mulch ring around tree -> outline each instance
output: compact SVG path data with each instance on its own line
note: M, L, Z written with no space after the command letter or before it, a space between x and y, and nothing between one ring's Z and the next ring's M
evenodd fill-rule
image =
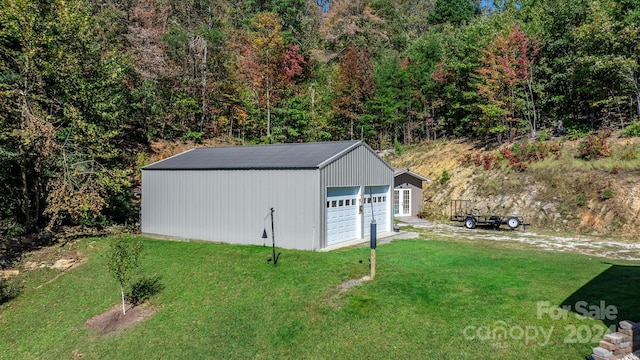
M85 326L99 335L107 335L119 332L147 319L155 313L157 309L144 304L142 305L133 307L129 306L125 314L122 313L122 304L119 303L103 313L95 316L85 322Z

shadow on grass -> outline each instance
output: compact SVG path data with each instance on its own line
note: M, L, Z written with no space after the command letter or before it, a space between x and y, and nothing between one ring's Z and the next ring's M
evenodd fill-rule
M619 321L628 320L636 322L640 321L640 296L636 293L640 285L640 266L630 266L612 265L575 292L562 302L560 306L577 314L601 320L608 326L617 325Z
M131 289L126 296L126 300L133 306L137 306L148 300L148 299L162 291L164 288L164 284L161 282L162 278L160 275L156 275L152 276L146 276L140 279L136 282L131 285Z

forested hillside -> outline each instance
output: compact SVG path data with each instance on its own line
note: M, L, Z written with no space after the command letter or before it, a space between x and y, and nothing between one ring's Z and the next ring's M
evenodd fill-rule
M139 167L149 161L154 142L199 142L262 143L362 139L377 149L447 138L466 138L496 145L525 137L548 137L558 129L575 138L602 129L624 129L640 116L640 3L636 0L525 0L496 2L460 0L271 0L185 0L1 0L0 5L0 184L0 237L10 237L62 225L100 225L138 221L133 191L139 184Z

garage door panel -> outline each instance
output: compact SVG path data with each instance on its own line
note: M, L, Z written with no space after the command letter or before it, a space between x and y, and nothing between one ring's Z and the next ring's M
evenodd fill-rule
M370 228L371 220L375 219L377 226L377 232L388 231L389 213L389 204L390 200L389 195L389 186L373 186L371 187L366 187L364 198L364 233L365 237L370 235Z
M327 229L327 245L331 245L342 242L354 239L358 237L357 230L357 204L356 199L359 189L358 187L347 187L343 188L327 188L327 205L326 209Z

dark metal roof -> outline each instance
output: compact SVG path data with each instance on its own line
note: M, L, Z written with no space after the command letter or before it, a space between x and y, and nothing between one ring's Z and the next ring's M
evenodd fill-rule
M394 177L396 177L405 173L418 179L424 181L430 182L432 180L431 179L416 173L412 171L407 168L403 168L401 169L394 169Z
M363 143L359 141L338 141L334 142L300 143L263 145L241 146L196 148L143 167L143 170L191 170L256 169L313 169L322 167Z

